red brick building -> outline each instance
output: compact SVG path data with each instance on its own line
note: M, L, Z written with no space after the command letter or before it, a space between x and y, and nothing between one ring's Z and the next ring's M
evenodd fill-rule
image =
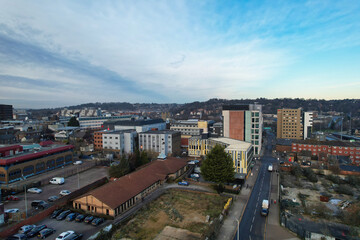
M348 156L354 165L360 166L360 144L356 143L337 141L326 141L304 140L297 140L292 143L292 152L300 153L302 151L311 151L312 156L318 156L320 160L326 160L325 156L335 155L334 156Z

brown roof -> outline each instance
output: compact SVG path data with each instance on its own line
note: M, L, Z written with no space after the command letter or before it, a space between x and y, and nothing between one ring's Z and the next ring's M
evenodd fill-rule
M150 186L160 180L165 180L168 175L176 172L187 164L187 160L178 158L169 158L165 160L157 160L152 162L147 166L136 171L130 174L124 176L115 181L111 182L88 193L80 197L91 195L100 201L107 205L113 209L119 206L133 197L137 195Z

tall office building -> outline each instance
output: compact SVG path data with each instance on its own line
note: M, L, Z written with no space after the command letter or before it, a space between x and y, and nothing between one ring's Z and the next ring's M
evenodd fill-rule
M0 120L12 120L13 118L13 106L11 105L0 104Z
M244 141L252 144L254 149L254 155L259 156L261 151L262 143L262 131L263 127L262 106L257 104L250 104L248 105L224 105L222 113L223 121L223 136L229 138Z
M310 137L313 123L312 118L312 112L303 112L301 108L296 109L278 109L277 116L277 138L294 139L306 139Z

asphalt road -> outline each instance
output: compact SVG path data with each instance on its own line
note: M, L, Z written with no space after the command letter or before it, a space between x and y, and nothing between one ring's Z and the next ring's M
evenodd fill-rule
M261 215L262 201L265 199L270 200L271 175L273 172L268 172L268 166L275 163L277 161L271 156L272 152L272 146L271 144L272 140L272 136L268 136L268 140L269 144L265 146L264 156L261 159L261 165L258 171L258 176L255 184L253 187L251 195L249 199L241 220L239 227L239 233L240 231L239 239L250 240L265 239L266 225L267 217ZM237 233L233 239L236 240L237 238ZM269 211L271 211L271 203L270 207Z

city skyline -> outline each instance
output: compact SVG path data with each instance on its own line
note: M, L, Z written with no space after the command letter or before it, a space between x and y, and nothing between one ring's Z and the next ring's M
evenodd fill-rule
M317 1L297 2L227 1L225 5L220 1L195 2L191 1L100 1L82 1L78 2L64 1L0 1L0 103L13 105L17 108L59 107L91 102L134 102L181 103L207 100L213 98L233 99L250 98L303 98L332 99L359 98L360 86L360 30L360 1Z

